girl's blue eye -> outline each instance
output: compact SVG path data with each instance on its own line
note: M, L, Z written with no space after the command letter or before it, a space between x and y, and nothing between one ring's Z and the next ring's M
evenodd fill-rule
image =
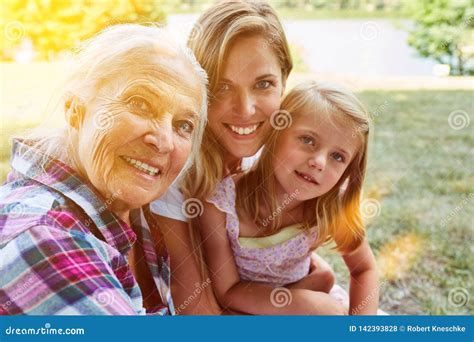
M152 111L150 103L143 98L139 96L132 96L127 102L127 104L131 111L135 112L144 113L151 113Z
M261 80L263 81L259 81L256 86L259 89L265 89L269 88L272 84L271 82L266 80Z
M313 138L312 138L308 136L302 136L301 138L300 136L300 140L304 143L302 144L309 145L314 145L314 141Z
M181 134L188 135L192 134L192 133L194 129L194 125L189 121L179 121L178 124L178 128Z
M332 154L333 158L338 162L343 162L345 161L344 156L339 153L336 152Z

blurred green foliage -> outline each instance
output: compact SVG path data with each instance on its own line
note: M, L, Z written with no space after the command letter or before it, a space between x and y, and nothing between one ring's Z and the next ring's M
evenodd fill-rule
M271 4L278 7L316 9L323 9L342 10L347 9L372 11L377 10L390 10L399 9L402 4L403 0L268 0Z
M440 63L450 65L452 75L474 75L474 0L419 0L407 3L409 10L413 15L415 22L415 28L410 34L408 42L414 48L424 57L431 57L435 59Z
M2 60L12 60L24 37L29 39L35 52L35 60L52 60L60 53L75 47L81 40L87 39L108 26L121 23L163 23L166 19L166 0L2 0L2 12L0 25L4 34L1 55Z

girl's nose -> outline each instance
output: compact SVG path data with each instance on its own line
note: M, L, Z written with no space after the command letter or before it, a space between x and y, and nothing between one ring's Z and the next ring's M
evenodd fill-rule
M159 122L159 124L154 125L152 129L145 135L144 139L144 143L152 147L157 151L162 154L166 154L172 152L174 148L173 139L173 127L171 119L167 119Z
M323 171L327 162L327 159L324 153L318 153L314 155L308 160L308 163L311 168L315 168L319 171Z
M253 96L253 95L248 92L241 92L241 93L237 95L235 100L236 102L235 107L235 111L236 113L242 121L245 121L251 118L256 113L255 104L255 100Z

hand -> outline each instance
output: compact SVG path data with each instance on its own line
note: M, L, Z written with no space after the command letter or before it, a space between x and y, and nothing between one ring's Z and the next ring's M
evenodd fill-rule
M311 253L311 258L310 269L307 276L297 282L287 285L287 288L292 289L304 289L321 292L329 293L335 282L335 276L333 271L330 265L323 259L315 253Z

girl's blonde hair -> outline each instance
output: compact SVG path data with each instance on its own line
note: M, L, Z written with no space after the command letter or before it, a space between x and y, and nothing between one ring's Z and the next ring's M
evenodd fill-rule
M366 169L369 126L369 117L367 111L354 94L340 87L334 85L312 82L304 82L296 87L287 94L281 105L282 113L288 113L294 123L304 112L317 116L325 115L334 122L352 128L352 137L360 147L335 186L323 196L303 202L304 208L314 211L314 217L302 223L305 230L318 225L318 236L314 247L334 240L338 250L342 253L348 253L356 248L364 238L365 232L359 209L363 182ZM263 218L259 214L262 207L267 208L273 213L279 213L275 190L275 181L273 165L274 151L278 148L281 135L283 130L274 129L263 149L261 157L251 170L240 179L237 189L236 206L238 210L253 218L256 223L262 227ZM281 228L278 215L269 228L270 232L274 232Z
M239 37L253 35L261 35L265 40L266 46L277 56L280 63L283 82L287 79L293 65L287 40L282 26L273 8L267 2L249 1L234 1L222 1L215 5L202 14L195 25L196 35L191 35L188 41L188 45L195 55L198 61L207 73L209 78L209 84L210 102L218 86L220 77L225 65L225 58L232 45ZM210 129L206 127L199 156L185 179L182 190L186 198L193 198L206 199L214 192L216 185L223 179L223 159L225 152Z
M200 121L194 133L192 150L184 169L186 169L197 156L207 118L207 76L205 72L199 65L190 49L183 45L177 43L166 29L153 26L146 26L135 24L125 24L112 26L102 31L94 37L85 42L77 49L72 68L65 81L60 106L55 109L61 111L63 116L66 103L73 95L86 104L96 96L99 89L108 80L133 66L152 71L156 69L160 62L157 58L162 53L165 58L171 53L182 58L191 65L202 84L200 116ZM74 156L75 152L69 137L71 127L65 123L61 128L53 130L46 128L40 127L29 132L21 138L34 143L34 147L44 152L45 156L49 155L69 164ZM175 85L181 81L177 79Z

